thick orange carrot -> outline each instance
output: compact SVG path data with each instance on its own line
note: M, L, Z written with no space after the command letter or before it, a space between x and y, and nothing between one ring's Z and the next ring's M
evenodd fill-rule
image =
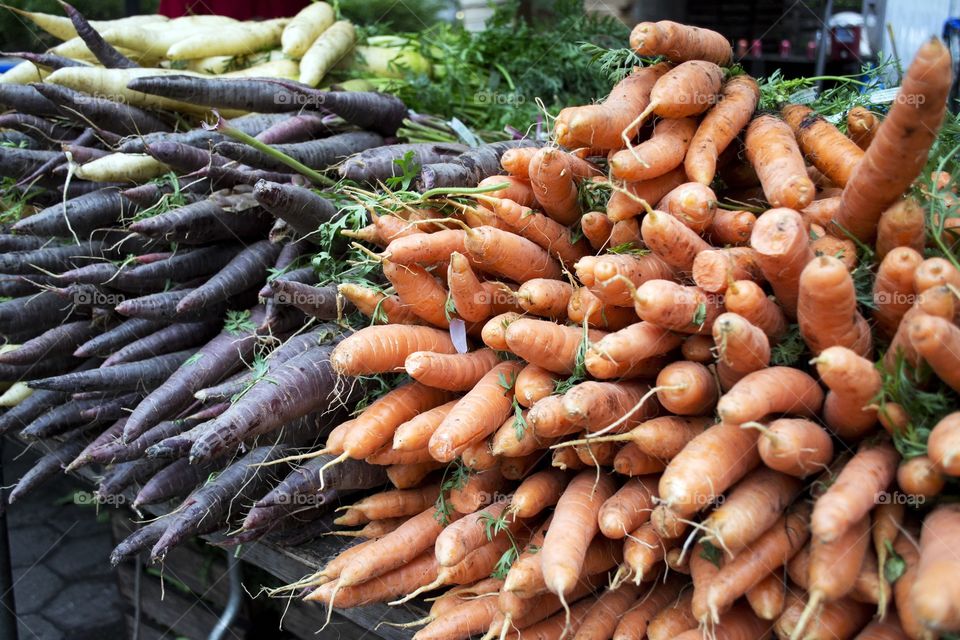
M551 592L561 596L571 591L577 582L590 541L598 530L597 515L603 502L613 494L615 486L610 476L601 475L598 481L592 471L583 471L570 482L557 504L552 524L547 532L540 554L545 583Z
M715 381L709 369L700 363L684 361L676 361L665 366L656 378L657 398L662 406L671 413L681 416L699 416L711 413L716 405L719 394ZM649 413L643 419L648 419L654 416Z
M593 342L601 339L606 333L593 330L586 332L580 328L559 325L550 321L522 318L510 323L505 335L507 346L510 351L527 361L555 373L568 374L572 373L576 367L579 353Z
M643 218L641 225L641 232L644 244L667 264L676 269L688 273L692 270L696 257L701 253L709 251L712 247L700 237L698 233L685 225L677 218L661 211L652 211Z
M581 228L591 247L596 251L600 251L609 244L609 240L614 224L606 214L601 212L592 211L584 214L580 219Z
M933 632L951 632L960 630L960 591L955 575L960 568L956 555L960 526L960 509L957 504L949 505L945 504L938 507L924 519L920 540L920 556L915 579L910 591L910 601L920 623Z
M774 301L768 298L760 286L751 281L739 280L729 285L725 293L724 303L728 311L736 313L764 332L768 337L771 343L776 343L786 333L788 326L782 310Z
M712 336L704 335L691 335L684 340L681 346L681 353L684 359L703 364L708 364L713 362L715 358L713 351L715 345Z
M519 148L508 149L501 157L501 165L510 175L524 180L529 181L529 164L534 155L539 151L539 147L517 147Z
M647 592L640 596L632 608L623 615L613 634L613 640L642 640L648 632L649 624L659 612L670 606L678 597L685 584L684 577L676 574L667 577L662 583L658 583Z
M774 207L787 207L795 210L804 208L812 202L815 194L815 186L808 176L802 156L793 133L788 125L778 118L770 115L762 115L754 119L747 128L745 139L746 155L756 171L762 185L767 201Z
M465 231L461 229L444 229L431 233L414 233L391 241L384 252L384 257L393 263L400 265L417 263L429 265L434 263L446 261L452 252L464 252Z
M637 314L641 319L667 329L683 333L710 333L712 325L722 309L722 297L704 291L694 286L685 286L670 280L655 279L646 281L638 287L634 296L634 307Z
M584 362L587 370L594 378L605 379L631 377L645 369L643 362L673 350L681 343L682 337L650 322L638 322L591 343L585 355Z
M688 590L677 599L661 610L650 622L647 629L647 639L652 640L671 640L684 632L698 627L698 623L692 612L692 591ZM678 551L671 548L671 552Z
M449 319L445 307L448 296L448 291L442 282L424 268L416 264L396 264L385 259L382 263L383 273L393 286L402 303L423 320L434 326L445 328L449 327Z
M827 604L821 608L816 619L810 622L801 637L796 630L805 605L801 596L791 594L784 611L776 623L775 630L778 638L802 637L805 640L833 640L837 638L853 638L855 634L867 624L872 614L872 608L869 604L860 603L850 598L846 598Z
M690 60L707 60L722 66L728 66L732 59L732 51L728 41L724 36L714 31L664 20L657 22L643 22L635 26L630 37L630 45L639 56L663 56L674 62L682 62Z
M707 185L713 181L719 156L730 144L749 121L753 114L759 99L759 88L755 80L748 75L744 74L729 79L722 88L718 102L706 115L695 133L684 161L686 172L691 180Z
M750 421L755 421L770 413L787 413L802 416L815 416L822 406L824 394L815 379L798 369L777 366L750 373L735 384L732 389L719 399L717 410L722 420L737 425Z
M536 402L528 414L527 421L536 436L542 439L551 438L575 433L580 429L569 418L564 408L562 395L550 395Z
M473 269L468 258L460 252L450 253L447 274L447 282L449 289L449 294L458 315L467 322L485 322L493 313L493 301L487 294L486 282L481 281Z
M841 204L839 196L818 198L808 205L799 211L804 221L808 228L818 224L821 227L826 228L835 216Z
M746 594L747 601L753 611L760 619L773 621L777 619L783 611L785 600L785 592L787 587L780 572L773 572L752 588Z
M708 186L695 182L689 182L680 185L664 196L657 205L657 209L664 211L675 217L686 226L699 234L703 233L711 226L717 207L717 199L715 193Z
M491 370L500 360L493 350L485 348L462 354L449 354L426 352L416 352L407 357L404 366L408 375L425 385L451 391L464 391L473 388L487 372Z
M801 489L801 483L794 477L760 466L750 473L731 489L723 503L714 510L702 523L707 532L705 539L728 552L734 554L747 547L770 527L779 518Z
M382 447L392 442L396 429L403 423L417 415L442 404L451 398L449 392L429 387L416 382L411 382L395 388L381 397L365 409L355 420L355 424L345 436L343 444L344 453L354 459L366 458Z
M504 463L513 458L521 458L536 454L552 445L556 438L540 438L529 426L529 412L524 411L519 418L515 414L508 417L493 435L490 440L490 451L494 455L503 457Z
M697 254L692 266L692 273L694 281L700 288L710 292L725 292L731 282L743 280L758 282L763 281L763 276L756 258L756 252L750 247L731 247L729 248L703 251Z
M938 257L925 259L917 268L914 274L914 289L918 294L936 286L945 285L960 286L960 272L946 259Z
M812 532L818 539L829 542L838 538L857 521L866 516L875 504L877 494L886 489L895 477L899 455L890 443L881 443L874 446L862 445L859 450L841 470L835 482L816 501L811 519Z
M940 470L953 477L960 476L960 413L954 412L941 419L934 427L929 436L927 446L929 455Z
M898 96L878 130L874 139L844 188L841 208L834 222L839 233L847 232L863 241L869 241L875 237L880 216L910 185L921 172L944 115L947 95L952 81L950 53L939 39L933 38L921 46L905 75Z
M425 463L403 464L391 465L386 471L388 478L393 486L397 489L409 489L417 487L421 485L423 480L432 472L442 467L442 463L433 461Z
M899 246L891 249L883 259L878 268L873 290L873 299L876 306L873 317L881 334L888 337L893 336L903 317L915 301L913 285L915 272L923 260L922 254L912 248Z
M821 256L808 263L800 275L797 315L801 336L814 354L818 354L828 347L841 346L849 349L864 357L869 357L872 351L872 335L868 324L863 316L858 313L855 286L850 274L840 259L828 256Z
M718 362L735 374L734 378L739 379L751 372L767 367L770 360L770 348L769 339L762 329L752 324L745 318L735 313L727 312L718 316L713 325L713 335L718 357Z
M706 586L707 591L701 608L698 599L694 599L694 613L700 622L719 621L721 613L727 611L736 600L758 584L768 575L782 566L803 547L810 535L807 521L810 510L801 504L795 511L780 518L747 549L725 564Z
M822 427L808 420L792 418L782 418L771 422L761 430L761 437L759 443L759 454L764 464L772 469L800 478L824 470L833 457L833 443L829 434Z
M409 592L434 579L437 573L438 566L431 552L416 554L405 562L389 570L369 577L363 582L344 583L344 574L353 567L347 567L337 582L327 582L306 596L305 600L324 602L328 607L349 608L386 601ZM385 538L381 538L371 543L371 548L381 542Z
M641 123L652 113L664 118L680 118L697 115L707 110L716 103L723 78L723 70L715 64L704 60L689 60L678 65L663 75L653 86L650 103L633 123ZM625 131L624 138L626 144L630 140Z
M876 410L868 407L882 389L882 379L873 362L844 347L834 346L826 349L815 359L817 370L822 380L830 390L825 399L823 409L823 417L828 426L842 438L851 439L863 436L876 425Z
M925 220L926 215L920 203L914 197L908 197L897 201L882 213L878 223L877 238L875 250L878 259L883 260L888 253L898 247L908 247L918 252L923 252L926 237Z
M633 148L619 151L610 157L609 163L613 176L622 180L633 181L646 180L660 176L681 165L698 123L692 118L680 118L678 119L664 119L657 122L650 138Z
M559 470L553 469L545 469L534 474L525 479L515 490L510 506L510 511L518 518L530 518L536 516L544 510L556 504L563 492L569 479L568 475Z
M489 542L485 529L485 522L499 518L511 503L509 497L504 496L495 501L485 508L474 513L469 514L444 528L437 538L434 549L435 554L441 567L451 567L462 561L471 553ZM505 533L501 532L494 537L506 537Z
M412 225L406 220L396 215L381 215L373 214L371 216L378 234L384 243L388 244L394 240L407 236L417 234L423 230L417 225Z
M804 154L816 168L834 184L843 187L847 182L854 168L864 155L863 150L821 116L805 105L789 104L782 109L782 116L794 133Z
M747 211L735 211L717 208L711 225L705 234L710 243L716 246L743 246L749 243L752 230L756 222L756 215Z
M638 125L628 128L631 123L649 104L651 91L655 82L671 67L667 64L657 64L647 67L637 69L614 86L606 100L600 104L564 109L558 114L555 130L558 142L568 147L576 146L576 142L603 149L618 149L623 146L622 135L625 130L629 138L636 137Z
M957 361L957 355L960 351L960 328L948 320L924 314L910 320L907 328L910 341L917 352L941 380L956 391L960 391L960 368Z
M451 354L456 352L448 332L433 328L399 325L384 325L363 328L346 338L335 347L330 357L331 365L340 375L367 375L392 372L402 369L405 360L412 352L425 351Z
M422 324L422 320L400 301L399 297L392 295L387 295L375 289L352 283L338 284L338 292L366 316L371 318L377 324Z
M615 466L615 461L619 451L619 447L616 443L606 442L593 442L589 439L573 447L573 448L582 463L587 467L604 467Z
M460 454L463 464L473 471L480 471L492 468L500 463L500 457L496 455L492 452L490 438L485 438L476 441L466 446Z
M417 631L413 636L414 640L459 640L486 631L498 611L498 600L493 597L480 597L471 599L457 599L458 603L453 608L438 615L424 627Z
M616 430L624 431L657 414L658 410L657 402L648 396L651 387L647 384L636 382L609 382L585 381L572 387L563 397L563 407L568 420L579 428L589 431L599 431L618 423ZM636 406L646 397L648 398L640 407Z
M617 451L613 461L613 468L619 475L630 477L644 476L661 472L665 467L665 462L646 453L634 443L629 442Z
M506 342L506 330L511 324L522 317L519 313L513 312L507 312L491 317L484 325L481 332L481 337L484 344L495 351L505 351L509 349Z
M869 147L875 136L880 124L880 119L876 114L861 106L855 106L848 111L846 120L848 129L848 135L861 149L865 150Z
M498 198L507 199L526 207L534 207L537 203L532 189L528 180L523 179L507 175L496 175L485 178L476 185L480 188L506 183L509 185L505 188L485 193L491 198ZM535 147L530 149L535 151Z
M656 178L637 182L629 182L614 190L607 205L607 215L614 222L634 217L645 212L647 206L652 207L662 200L669 192L687 181L686 173L682 167L678 167Z
M596 598L592 606L583 619L575 635L573 640L609 640L618 624L620 618L631 606L639 594L639 587L626 583L614 589L609 589Z
M643 249L643 243L640 231L639 223L636 217L616 222L611 229L609 240L609 246L613 252L623 252L629 250L637 251Z
M517 234L487 226L483 226L471 230L466 239L466 249L480 268L501 277L518 282L524 282L532 278L542 277L557 279L561 278L561 269L559 263L537 244Z
M658 566L663 560L667 550L678 544L677 540L660 536L652 523L648 521L642 524L628 535L623 545L624 551L624 569L631 580L637 585L656 577Z
M564 225L572 224L581 214L578 198L578 190L566 153L556 148L543 147L530 159L529 174L532 188L536 198L546 214L551 218Z
M684 518L708 506L720 495L759 463L756 435L744 431L734 424L721 423L710 427L692 440L670 461L659 481L660 502Z
M425 486L407 490L388 490L364 498L350 506L349 511L362 513L368 520L377 520L415 515L434 504L439 494L439 484L430 484Z
M674 273L673 269L657 256L648 254L640 255L627 255L608 254L600 256L589 256L580 260L574 265L577 278L605 303L618 306L632 307L634 303L631 286L635 288L652 279L668 279L673 277Z
M906 634L896 613L889 613L880 621L875 621L871 622L856 636L855 640L910 640Z
M588 327L612 330L619 330L639 321L632 308L615 306L605 303L586 287L577 287L573 292L567 304L566 314L569 321L579 325L586 323Z
M542 398L552 394L559 376L536 365L529 364L518 374L515 384L515 396L519 404L528 408Z
M574 242L571 238L569 229L552 218L510 200L492 198L485 195L477 195L477 200L490 206L494 213L519 234L551 253L563 263L571 265L578 259L589 253L588 246L584 239Z
M538 316L555 320L566 320L567 305L574 290L573 286L563 281L538 278L523 282L517 292L517 297L521 307L526 312Z
M917 456L901 463L897 471L897 483L901 490L912 497L920 499L931 499L937 496L943 490L946 479L944 475L928 456Z
M620 441L633 443L646 455L662 460L669 460L676 456L691 440L704 431L714 420L710 417L687 417L668 415L647 420L625 433L609 436L601 436L596 440Z
M478 473L471 474L467 480L462 486L452 489L449 494L449 503L458 513L465 514L472 513L490 503L504 484L504 479L498 466Z
M802 270L814 257L809 247L808 234L802 219L798 213L789 209L780 208L769 210L759 217L751 235L751 245L757 252L757 259L764 276L771 285L780 305L787 316L795 318L799 291L799 281Z
M419 414L399 425L394 433L392 447L401 451L415 451L426 447L432 434L459 400L453 400Z
M633 477L625 483L616 493L603 503L598 514L598 522L600 530L604 536L614 539L622 538L642 524L649 518L650 511L657 496L656 477Z

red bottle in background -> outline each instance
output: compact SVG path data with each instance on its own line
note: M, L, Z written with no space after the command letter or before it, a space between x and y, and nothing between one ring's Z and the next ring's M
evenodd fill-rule
M309 4L309 0L161 0L158 13L172 18L192 14L207 14L228 16L240 20L247 20L257 18L266 18L289 17L294 15Z

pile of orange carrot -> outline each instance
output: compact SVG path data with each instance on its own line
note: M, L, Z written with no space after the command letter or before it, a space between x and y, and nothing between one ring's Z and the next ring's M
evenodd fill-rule
M942 639L960 631L960 505L953 501L960 472L960 328L960 271L953 245L954 179L947 173L929 176L928 156L944 116L951 76L950 53L936 38L922 45L886 115L851 109L845 133L806 106L790 104L772 113L757 113L759 90L754 78L730 73L731 45L718 33L668 22L638 24L630 41L637 54L661 59L626 76L603 103L566 108L555 118L555 145L506 151L502 174L483 181L491 190L426 209L408 205L379 210L362 236L376 253L390 287L384 292L343 284L340 293L375 321L339 342L329 359L341 377L405 372L410 377L331 432L323 453L354 459L385 466L393 487L342 508L338 521L364 539L292 587L336 609L430 594L432 604L415 640L486 638L628 640L671 638ZM750 199L761 206L739 211L725 203ZM922 414L935 397L944 409Z

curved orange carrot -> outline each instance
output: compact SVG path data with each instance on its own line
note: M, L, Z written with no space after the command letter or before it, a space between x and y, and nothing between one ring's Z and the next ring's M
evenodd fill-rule
M861 106L855 106L848 111L846 119L848 130L848 135L861 149L865 150L869 147L875 136L880 124L880 119L876 114Z
M928 449L928 454L937 466L950 476L960 476L960 413L954 412L941 419L934 427L929 436L927 445Z
M514 492L509 509L518 518L532 518L548 508L554 506L562 494L569 480L569 476L561 471L554 469L545 469L526 478L517 488Z
M447 354L427 352L416 352L409 355L405 361L404 367L408 375L425 385L451 391L465 391L474 387L486 373L499 362L499 358L493 350L485 348L462 354Z
M442 404L450 398L450 392L431 388L416 382L412 382L397 387L381 397L364 410L355 420L355 424L344 438L343 447L345 455L355 459L366 458L382 447L392 442L395 432L399 425L419 414Z
M650 512L657 496L656 478L652 477L635 477L630 479L612 496L603 503L598 514L598 523L601 533L608 538L615 539L621 539L649 519Z
M678 167L658 177L643 181L626 183L620 188L614 190L607 204L607 214L610 219L615 222L634 217L643 213L650 207L654 206L664 198L670 191L688 181L683 167Z
M530 160L529 171L531 186L538 201L547 215L563 225L573 224L581 213L578 198L578 190L566 153L556 148L545 147L538 150Z
M685 286L669 280L656 279L647 281L638 287L634 296L634 306L637 314L641 319L667 329L684 333L710 333L712 325L722 309L722 301L720 297L693 286Z
M835 185L842 187L846 184L854 168L864 155L863 150L822 117L806 105L788 104L782 110L783 118L793 131L805 156L812 162L815 167Z
M606 304L587 287L578 287L573 291L567 304L566 314L569 322L583 326L584 322L589 327L617 331L639 321L632 308L622 307Z
M783 312L777 304L766 295L759 285L750 281L740 280L729 285L725 294L724 302L727 310L739 315L764 332L773 344L777 342L786 332L788 328Z
M466 248L470 255L481 269L516 282L523 282L532 278L541 277L559 279L562 274L560 266L546 251L536 244L517 234L487 226L483 226L474 229L467 235Z
M650 138L635 147L614 153L609 160L610 169L614 177L629 181L647 180L662 175L679 166L683 162L686 151L697 128L697 122L692 118L681 118L677 119L664 119L657 122Z
M583 329L559 325L550 321L522 318L513 322L507 327L505 337L509 350L525 360L555 373L568 374L572 373L576 367L579 352L591 343L600 339L607 334L597 331L588 331L586 335Z
M720 100L707 113L694 135L684 162L686 172L691 180L708 185L714 180L718 157L731 143L752 117L760 96L759 88L755 80L748 75L744 74L729 79L721 89Z
M698 233L685 225L677 218L661 211L653 210L644 217L641 224L641 234L645 245L671 267L686 272L690 272L697 256L712 249L711 245L702 239Z
M814 354L818 354L829 346L843 346L862 356L869 357L872 351L872 336L868 323L857 311L856 293L852 277L840 259L827 256L821 256L810 262L804 269L800 276L797 315L801 336Z
M521 307L526 312L538 316L555 320L565 320L567 307L574 290L573 286L564 281L539 278L523 282L517 292L517 297Z
M882 389L882 379L873 362L844 347L836 346L825 349L815 360L818 372L822 380L830 390L826 397L823 408L823 417L828 426L842 438L852 439L861 437L877 424L876 410L868 407Z
M515 396L521 405L528 408L541 399L552 394L559 376L556 374L536 365L528 364L517 376L515 384Z
M782 418L771 422L761 430L759 445L759 453L764 464L772 469L800 478L824 470L833 457L833 443L829 434L822 427L808 420L791 418Z
M889 252L898 247L908 247L922 253L925 245L926 235L925 221L926 215L922 207L914 197L908 197L897 201L881 214L878 224L876 245L875 249L878 259L882 260Z
M587 370L594 378L605 379L632 377L643 368L643 362L657 356L665 354L679 346L682 340L679 335L652 323L641 321L619 331L606 335L598 341L592 342L586 352L584 361Z
M736 211L717 208L712 223L704 235L714 246L742 246L749 243L751 234L757 218L753 213L746 211Z
M824 395L816 380L804 372L796 369L777 366L750 373L735 384L718 402L717 411L722 420L736 425L758 420L769 413L787 413L802 416L815 416L822 406Z
M414 313L429 324L439 327L448 328L449 322L445 309L448 293L444 284L424 268L416 264L396 264L385 259L382 263L383 273L393 286L402 302Z
M609 244L610 235L613 229L614 223L605 213L593 211L584 214L580 220L581 228L591 247L596 251L600 251Z
M392 295L387 295L374 289L353 283L343 283L337 286L339 292L364 315L373 319L375 323L392 324L422 324L422 320L400 301L399 297ZM383 319L377 317L382 313Z
M416 263L429 265L434 263L446 261L452 252L465 252L464 246L466 233L463 229L444 229L431 233L414 233L391 241L384 251L384 257L393 263L402 265Z
M960 391L960 368L957 354L960 354L960 328L951 322L942 318L924 314L909 321L908 334L911 343L918 353L940 379L954 390Z
M802 270L814 257L809 245L808 234L803 221L799 214L790 209L780 208L769 210L759 217L751 235L751 245L757 252L757 260L766 279L772 287L778 302L787 316L795 318L799 291L799 281Z
M893 336L903 317L915 301L913 293L914 274L923 260L922 255L910 247L895 247L886 254L878 268L873 290L874 303L877 307L872 314L881 335Z
M608 254L599 256L588 256L578 261L574 266L578 280L605 303L617 306L634 307L633 289L652 279L671 279L674 275L673 269L657 256L649 254L641 255L625 255Z
M754 119L747 128L745 139L746 154L757 173L767 200L773 207L786 207L796 210L804 208L812 202L815 194L815 186L808 176L802 156L793 133L788 125L778 118L770 115L762 115Z
M706 60L722 66L728 66L732 59L732 51L728 41L723 35L714 31L664 20L657 22L642 22L635 26L630 36L630 45L639 56L664 56L675 63L691 60Z
M763 331L738 314L727 312L718 316L713 325L713 336L718 356L718 363L733 372L734 382L747 374L768 366L770 359L770 346L768 337Z
M447 282L449 289L449 294L457 314L467 322L484 322L493 314L492 301L486 294L485 283L480 280L474 271L468 259L462 253L454 252L449 255L449 263L447 271Z
M477 200L485 204L489 204L496 215L513 229L516 233L543 248L567 265L571 265L578 259L589 253L587 243L582 239L576 242L571 239L570 232L566 226L547 216L510 200L492 198L485 195L477 195Z
M335 347L330 357L331 364L335 370L342 375L367 375L391 372L401 369L407 356L416 351L428 351L451 354L456 352L448 332L433 328L401 325L383 325L366 327L347 337Z

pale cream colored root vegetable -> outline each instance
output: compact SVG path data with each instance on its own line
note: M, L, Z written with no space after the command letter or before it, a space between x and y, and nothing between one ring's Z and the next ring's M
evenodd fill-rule
M302 57L316 39L335 22L335 13L327 2L315 2L308 5L293 17L284 29L281 38L281 48L286 55L298 59Z
M166 57L172 60L186 60L217 55L247 55L279 44L283 30L289 19L274 19L261 22L248 22L211 29L206 32L200 33L175 43L167 50Z
M171 170L169 166L146 154L134 154L114 153L97 159L80 166L76 169L75 176L79 178L99 182L125 182L142 183L164 174Z
M49 73L39 68L31 62L27 61L23 61L16 65L6 72L0 75L0 84L26 84L36 82L42 82Z
M222 77L259 77L282 78L293 80L299 79L299 65L295 60L287 59L282 60L273 60L242 69L221 74Z
M28 19L41 29L61 40L67 40L77 37L77 32L71 20L65 16L36 12L32 12L12 7L6 7L10 10ZM167 22L168 18L162 15L154 14L145 14L105 21L90 21L90 25L96 30L101 33L106 30L155 22Z
M311 86L317 86L329 70L351 51L356 41L355 27L349 21L338 21L331 26L318 37L304 54L300 66L300 81Z
M202 115L207 113L208 109L183 102L128 89L127 84L135 78L163 75L189 75L199 77L204 75L180 70L135 68L129 69L107 69L99 67L68 67L56 70L47 77L46 81L90 94L103 97L141 107L173 110Z

